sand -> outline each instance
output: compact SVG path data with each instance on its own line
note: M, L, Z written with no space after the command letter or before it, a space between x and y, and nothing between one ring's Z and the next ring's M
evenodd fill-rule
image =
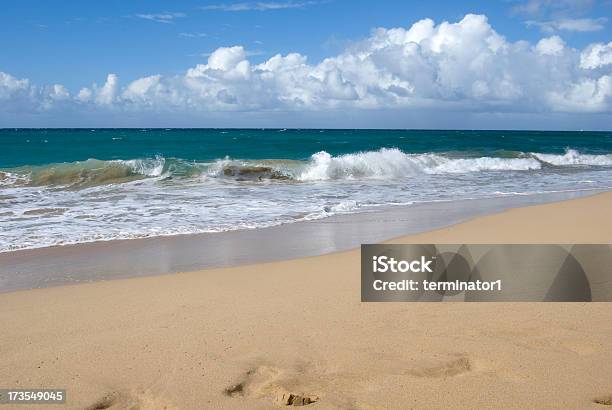
M308 404L309 408L602 408L612 399L612 303L360 303L359 250L352 251L286 261L150 277L145 277L0 294L0 388L67 388L68 408L271 408L291 403ZM515 209L427 233L395 239L394 243L612 243L612 192L596 196L552 204Z

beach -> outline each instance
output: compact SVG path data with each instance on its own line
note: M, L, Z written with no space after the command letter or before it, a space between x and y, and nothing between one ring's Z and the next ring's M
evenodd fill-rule
M0 409L139 410L261 409L304 407L316 409L612 409L612 0L537 0L429 2L298 0L245 0L72 2L62 8L50 1L5 1L0 16L3 44L0 68Z
M181 273L76 284L4 293L0 294L0 319L4 325L0 338L0 386L10 388L66 388L68 408L143 408L147 409L238 408L268 408L299 403L315 408L596 408L612 401L612 344L612 304L603 303L360 303L360 249L322 255ZM397 237L389 243L612 243L611 192L588 197L506 210L424 233Z

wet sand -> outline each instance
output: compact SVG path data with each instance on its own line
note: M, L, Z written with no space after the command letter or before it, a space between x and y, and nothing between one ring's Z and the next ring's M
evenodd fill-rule
M323 219L252 230L243 230L215 233L89 243L0 253L0 293L11 291L104 280L190 271L216 267L233 266L320 255L357 248L363 243L378 243L398 236L422 232L462 222L475 217L502 211L511 208L570 199L597 193L592 191L583 191L446 202L435 202L385 208L357 214L338 215Z

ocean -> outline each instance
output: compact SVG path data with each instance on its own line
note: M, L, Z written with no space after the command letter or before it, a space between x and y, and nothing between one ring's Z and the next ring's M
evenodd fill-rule
M259 228L328 217L332 215L366 212L387 207L406 206L430 202L609 189L612 184L612 132L551 132L517 131L225 129L0 129L0 252L86 242Z

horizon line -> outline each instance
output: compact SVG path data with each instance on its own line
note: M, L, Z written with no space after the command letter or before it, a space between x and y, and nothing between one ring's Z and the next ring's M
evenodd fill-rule
M348 128L340 127L336 128L298 127L0 127L0 131L11 130L96 130L175 130L259 130L263 131L268 130L285 130L298 131L307 130L354 131L487 131L510 132L612 132L612 129L509 129L501 128L497 129L473 128Z

